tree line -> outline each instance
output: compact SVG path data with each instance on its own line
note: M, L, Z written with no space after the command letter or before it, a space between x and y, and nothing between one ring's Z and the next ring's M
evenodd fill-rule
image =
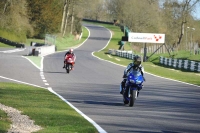
M18 33L24 34L28 37L35 37L42 38L47 33L58 33L62 36L69 34L81 34L81 21L83 18L95 20L108 22L112 22L115 20L121 25L127 26L132 32L157 33L162 33L166 34L166 42L172 44L172 46L180 47L186 39L186 32L193 35L193 41L200 42L200 37L196 34L200 32L200 20L195 19L192 15L193 12L195 12L195 8L200 5L200 0L0 0L0 30L2 29Z

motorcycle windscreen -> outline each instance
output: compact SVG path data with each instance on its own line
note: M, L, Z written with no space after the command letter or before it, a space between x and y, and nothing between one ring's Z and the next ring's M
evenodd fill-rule
M130 71L128 75L128 80L133 82L136 84L141 84L144 80L142 75L140 71L134 69ZM134 80L135 81L133 81L133 80Z

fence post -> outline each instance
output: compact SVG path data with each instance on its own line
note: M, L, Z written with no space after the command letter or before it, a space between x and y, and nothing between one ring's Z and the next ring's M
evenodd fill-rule
M181 70L182 66L182 60L178 60L178 68L180 68Z
M126 57L127 52L125 51L123 51L123 56L121 57L125 58L123 57L127 58Z
M176 68L178 63L177 60L178 59L173 59L173 67Z
M198 62L197 65L197 71L200 72L200 62Z
M116 50L116 55L119 56L119 52L120 51Z
M132 55L132 59L134 59L135 55L133 53Z
M163 58L164 57L160 56L160 63L163 64Z
M195 62L193 61L189 61L189 67L191 71L194 71L195 69Z
M172 58L169 58L168 61L169 62L168 65L171 66L172 66Z
M132 59L132 53L129 53L128 59Z
M164 64L167 65L168 65L168 59L164 57Z
M184 60L184 64L183 68L186 69L188 69L188 60Z

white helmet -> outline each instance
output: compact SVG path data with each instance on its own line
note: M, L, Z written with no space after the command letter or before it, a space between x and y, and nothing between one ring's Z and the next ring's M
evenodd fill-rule
M69 52L72 53L73 53L73 49L70 49Z

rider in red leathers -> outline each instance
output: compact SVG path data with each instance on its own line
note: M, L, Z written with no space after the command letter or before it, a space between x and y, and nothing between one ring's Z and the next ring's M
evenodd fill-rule
M68 49L70 50L66 52L64 58L64 64L63 68L65 68L65 57L70 54L74 57L74 63L75 65L75 61L76 57L74 53L73 54L73 49ZM72 70L74 66L73 64L72 68Z

